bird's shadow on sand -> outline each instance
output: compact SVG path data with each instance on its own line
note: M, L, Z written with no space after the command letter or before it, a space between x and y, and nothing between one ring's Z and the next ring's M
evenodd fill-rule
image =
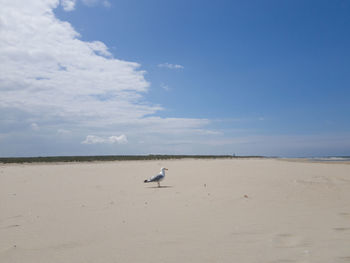
M161 187L155 186L151 186L146 188L154 188L152 189L157 188L173 188L173 186L169 186L165 185L163 186L159 186Z

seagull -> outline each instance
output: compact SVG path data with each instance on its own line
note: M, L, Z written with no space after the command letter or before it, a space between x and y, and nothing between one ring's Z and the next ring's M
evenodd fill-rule
M144 180L144 183L155 182L159 183L158 184L158 187L160 187L160 181L164 179L165 175L165 170L169 170L166 168L161 168L160 173L157 175L151 177L151 178Z

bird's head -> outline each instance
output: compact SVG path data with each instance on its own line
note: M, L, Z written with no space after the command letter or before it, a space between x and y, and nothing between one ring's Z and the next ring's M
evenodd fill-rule
M161 171L168 170L167 168L161 168Z

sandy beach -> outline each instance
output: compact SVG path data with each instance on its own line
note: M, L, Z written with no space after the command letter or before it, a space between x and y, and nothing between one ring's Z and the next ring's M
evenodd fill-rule
M174 160L47 164L14 164L0 165L0 263L59 263L66 262L83 263L141 262L145 263L168 262L312 262L323 263L350 262L350 165L338 163L291 162L275 159L226 159L222 160ZM144 184L143 180L157 173L162 166L169 169L160 189L154 184Z

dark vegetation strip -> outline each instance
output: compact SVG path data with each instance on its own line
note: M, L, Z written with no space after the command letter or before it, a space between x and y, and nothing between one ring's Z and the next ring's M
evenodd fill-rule
M179 159L193 158L196 159L207 159L230 158L264 158L261 156L243 156L221 155L117 155L113 156L63 156L41 157L16 157L0 158L0 163L36 163L59 162L82 162L105 161L116 161L139 160L156 160Z

